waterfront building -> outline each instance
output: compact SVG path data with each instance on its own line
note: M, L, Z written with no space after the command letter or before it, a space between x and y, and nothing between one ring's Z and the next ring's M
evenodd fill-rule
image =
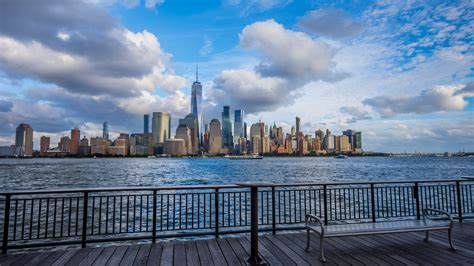
M185 126L189 129L190 142L191 140L189 154L197 154L199 151L199 145L200 147L199 138L199 130L198 121L196 117L192 114L190 113L183 119L179 119L179 126Z
M232 149L233 147L232 126L232 124L230 114L230 108L229 106L225 106L223 107L222 118L222 146L223 148Z
M107 150L107 154L113 156L128 156L129 154L129 134L123 133L121 133L119 137L113 142L113 145L109 146Z
M359 152L362 151L362 145L361 132L357 132L354 130L349 129L344 131L343 130L343 135L347 136L351 145L352 150L355 151Z
M244 122L244 126L243 131L244 135L243 136L246 140L248 137L247 138L248 131L247 124L248 123Z
M73 128L71 131L71 136L70 151L69 151L71 155L79 155L80 130L77 128Z
M203 144L203 148L205 151L209 151L209 125L207 124L205 124L205 131L203 137L203 141L202 146Z
M220 121L217 119L212 119L209 125L209 153L220 153L222 145L222 141L221 126Z
M269 136L265 136L263 137L262 146L262 152L263 154L267 154L271 152L271 141Z
M253 154L261 154L265 151L263 150L264 142L264 132L265 124L262 122L258 122L260 123L255 123L251 126L250 131L250 142L251 150Z
M111 144L110 140L99 137L95 137L90 139L91 153L91 155L107 155L108 150Z
M323 145L323 146L326 151L334 151L336 147L335 146L335 139L334 137L328 129L327 132L324 138Z
M173 156L181 156L186 155L185 141L182 139L166 139L164 143L164 154L165 154Z
M131 134L129 141L129 147L130 153L128 153L132 156L143 156L152 155L153 153L153 138L151 133L146 133L148 134Z
M180 124L177 128L176 130L175 139L180 139L184 140L186 154L191 154L195 153L195 151L192 139L194 138L192 131L186 125L182 124ZM197 137L196 140L197 142Z
M144 127L143 132L144 134L148 134L149 132L149 121L150 119L149 114L145 114L144 117Z
M88 140L85 135L80 141L79 148L79 152L80 156L90 156L91 152L91 147L89 145L89 140Z
M196 81L192 84L191 97L191 112L197 120L196 134L198 137L198 147L202 147L202 140L203 121L202 100L202 86L200 82L198 80L198 68L196 65Z
M337 136L336 146L336 150L339 152L350 152L351 150L351 145L349 142L349 137L346 135L340 135L342 136Z
M15 145L15 153L17 156L24 157L32 157L33 155L33 129L30 125L26 124L21 124L16 128Z
M102 138L107 139L109 139L109 131L108 122L104 122L103 125L103 131Z
M314 140L313 148L316 153L320 152L322 149L322 144L320 136L316 136Z
M58 143L58 147L60 151L66 153L70 153L71 144L71 140L69 136L64 136L60 138L60 142Z
M47 151L50 149L50 137L46 136L41 136L40 141L40 156L45 156Z
M171 132L170 134L171 124L171 117L170 113L164 112L153 112L152 123L152 133L153 137L154 145L162 145L166 139L172 138L171 137Z
M294 126L292 126L291 129L290 133L291 131L291 136L296 136L296 130Z
M234 135L233 133L234 140L234 144L237 145L236 150L240 150L240 146L239 148L240 143L239 139L243 137L244 137L244 111L242 110L235 110L234 113Z
M12 145L8 146L0 146L0 157L13 157L15 154L15 145Z

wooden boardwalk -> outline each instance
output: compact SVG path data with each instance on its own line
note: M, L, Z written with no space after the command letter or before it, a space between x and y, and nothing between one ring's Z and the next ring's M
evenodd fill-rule
M206 265L244 265L249 252L250 244L248 236L237 238L229 238L186 241L177 241L149 244L78 249L49 252L24 253L0 256L0 265ZM456 224L453 233L456 252L449 251L446 232L431 232L429 244L423 241L424 233L410 233L328 239L325 243L326 247L327 265L456 265L474 265L474 223L468 222L462 224ZM318 252L319 242L317 237L312 237L312 249L308 252L304 252L305 238L305 233L279 233L281 234L260 236L259 248L262 257L269 265L320 265Z

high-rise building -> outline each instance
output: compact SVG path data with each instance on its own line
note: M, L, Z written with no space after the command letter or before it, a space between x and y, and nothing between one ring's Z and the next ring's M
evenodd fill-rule
M145 114L144 117L144 131L143 129L144 134L148 134L149 132L149 114Z
M193 148L195 148L193 146L191 130L185 125L184 124L180 124L177 128L176 130L175 139L180 139L184 140L186 154L192 154L195 152Z
M198 80L198 68L196 65L196 81L192 83L191 98L191 113L196 117L197 121L197 134L199 143L199 147L202 146L202 137L203 133L202 131L204 127L203 124L202 100L202 86L200 82Z
M217 119L212 119L209 125L209 153L220 153L222 145L222 141L221 126L220 121Z
M349 142L349 137L346 135L336 136L336 151L339 152L347 152L351 151L351 145Z
M319 138L321 142L324 138L324 131L321 130L321 129L317 129L319 130L315 131L315 137L319 137Z
M60 143L59 141L58 146L60 151L66 153L70 153L71 144L71 140L69 136L64 136L60 138Z
M352 150L355 151L361 151L362 149L362 145L361 132L357 132L354 130L349 129L344 131L343 130L343 135L347 136L351 145Z
M248 131L247 124L248 123L244 122L244 126L243 130L244 134L243 136L246 140L247 138L247 133Z
M179 119L179 126L184 125L182 126L186 126L189 130L191 145L189 154L195 154L199 152L199 139L198 130L199 128L197 118L191 113L190 113L183 119Z
M50 149L50 137L45 136L41 136L40 141L40 154L41 156L45 156L47 151Z
M32 157L33 155L33 129L30 125L26 124L21 124L16 128L15 147L16 151L15 152L16 155L22 157Z
M91 154L94 155L107 155L108 150L111 144L110 140L98 137L96 137L90 139Z
M260 123L255 123L251 125L250 132L250 149L252 153L257 154L255 153L262 154L264 153L264 139L265 135L264 132L265 124L262 122L258 122Z
M230 108L229 106L225 106L223 107L222 118L222 147L230 149L233 148L232 126L232 124L230 114Z
M103 125L103 131L102 138L107 139L109 139L109 133L108 122L104 122Z
M90 156L91 152L91 147L89 145L89 140L84 136L80 141L80 149L79 154L82 156Z
M165 140L171 138L171 131L170 133L171 125L171 117L170 113L164 112L153 112L152 123L152 132L154 144L155 145L163 144Z
M80 130L77 128L73 128L71 131L71 139L70 150L70 154L75 155L79 155L80 147L79 149L80 139Z
M244 111L242 110L235 110L234 113L234 143L237 144L239 143L239 138L244 137Z
M328 151L334 151L336 147L335 146L335 138L328 129L327 132L327 133L324 138L323 145L324 149Z
M301 119L298 117L296 117L295 120L296 124L295 122L296 126L295 124L296 130L296 135L298 135L301 129Z

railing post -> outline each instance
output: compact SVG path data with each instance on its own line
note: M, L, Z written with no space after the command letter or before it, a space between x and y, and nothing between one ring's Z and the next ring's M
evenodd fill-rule
M276 216L275 211L276 213L275 194L275 188L276 187L272 186L272 232L274 236L276 233Z
M85 191L83 197L83 215L82 228L82 232L81 247L84 248L86 247L86 241L87 227L88 209L88 193L89 192Z
M7 254L8 246L9 226L10 210L11 196L10 194L6 194L5 204L4 215L3 237L2 246L2 254Z
M420 201L419 194L420 196L419 190L419 186L418 182L415 182L414 192L414 196L416 205L416 216L419 221L421 219L420 206Z
M219 189L217 188L215 188L215 238L219 238Z
M376 222L375 211L375 192L374 185L372 182L370 187L371 189L371 202L372 218L372 222Z
M152 221L153 226L152 231L152 243L156 243L157 218L157 191L155 190L153 190L153 205L152 216L153 214Z
M458 181L456 181L457 200L458 216L459 222L461 223L463 222L462 211L462 202L460 182Z
M323 204L324 211L323 209L324 213L324 224L327 225L328 225L328 218L327 201L327 187L325 184L323 187L323 191L324 205Z

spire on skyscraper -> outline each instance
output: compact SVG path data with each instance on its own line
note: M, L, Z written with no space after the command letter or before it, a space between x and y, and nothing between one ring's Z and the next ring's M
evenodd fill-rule
M196 82L198 82L198 66L196 63Z

